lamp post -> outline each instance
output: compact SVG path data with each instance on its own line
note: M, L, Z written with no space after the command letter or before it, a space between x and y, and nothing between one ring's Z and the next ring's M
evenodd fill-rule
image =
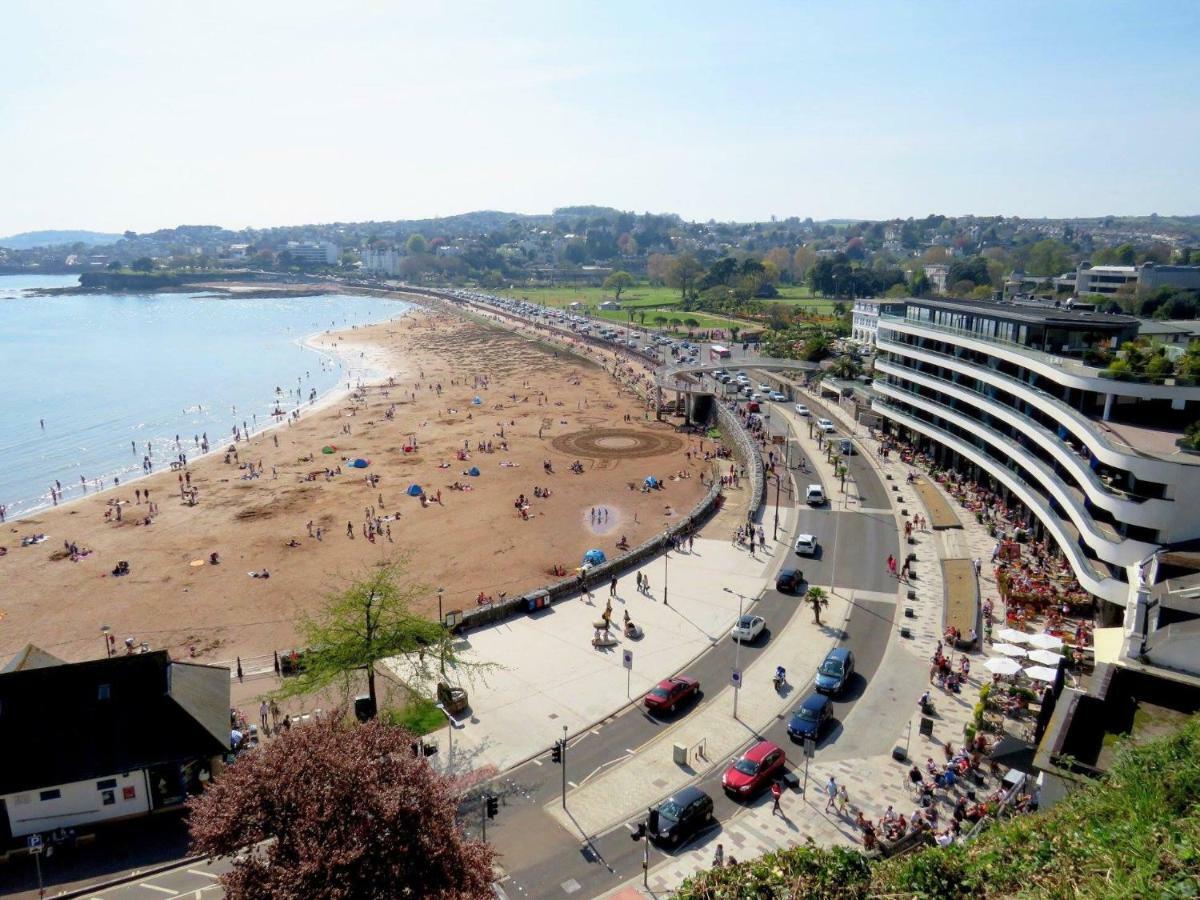
M437 590L439 618L439 623L444 625L443 601L444 587L439 587Z
M664 606L669 606L668 599L668 565L670 542L669 532L664 532Z
M453 718L443 703L437 703L436 707L446 715L448 722L448 751L446 767L447 774L449 774L452 765L453 757L453 732L454 722Z
M728 593L737 595L739 602L739 608L738 619L739 625L743 612L744 595L733 591L726 586L723 590ZM735 642L735 662L734 671L740 673L740 655L741 639ZM734 719L737 719L738 698L740 691L740 679L738 684L734 686L733 715Z
M774 517L774 533L773 540L778 541L779 515L779 507L781 484L781 478L778 470L775 474L776 490Z
M104 623L100 628L106 652L106 658L111 658L112 652L109 636L112 630L110 626Z

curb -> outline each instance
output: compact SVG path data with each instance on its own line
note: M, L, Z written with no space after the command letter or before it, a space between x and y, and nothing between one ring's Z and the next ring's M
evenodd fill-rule
M90 896L111 888L146 879L176 869L195 864L209 858L201 855L195 855L157 865L146 869L137 870L137 874L129 874L86 886L73 889L63 893L55 894L48 894L48 896L62 900Z

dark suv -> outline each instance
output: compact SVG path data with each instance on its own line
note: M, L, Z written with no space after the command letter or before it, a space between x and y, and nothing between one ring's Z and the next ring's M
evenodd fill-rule
M713 821L713 800L708 794L693 785L676 793L650 812L649 829L651 838L667 845L676 846L695 835Z

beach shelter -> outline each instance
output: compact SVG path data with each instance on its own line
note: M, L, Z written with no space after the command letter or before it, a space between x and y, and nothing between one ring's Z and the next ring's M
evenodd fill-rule
M336 452L336 447L332 445L327 445L321 448L321 452L327 455L332 454Z
M652 476L647 476L644 481L645 486L650 488L654 488L658 486L660 482L656 477Z
M1032 679L1045 682L1053 682L1057 676L1057 670L1044 666L1033 666L1025 669L1025 674Z
M997 652L1005 656L1019 658L1025 656L1027 652L1026 648L1014 644L1006 643L993 644L992 649Z
M466 474L473 477L477 477L481 474L479 469L476 467L471 467Z
M1047 650L1055 650L1060 649L1063 645L1062 639L1056 636L1044 633L1040 633L1029 636L1027 643L1038 649Z
M369 461L365 459L361 458L357 458L351 462L350 465L356 468L365 468L369 466Z
M598 565L606 561L606 555L601 549L589 549L584 555L583 560L585 564Z
M1063 658L1060 653L1049 650L1038 649L1028 653L1028 659L1040 665L1044 665L1050 667L1056 667Z
M472 403L474 405L481 405L482 402L481 397L477 396L473 398Z
M1021 670L1021 666L1016 660L1006 657L995 657L985 661L984 667L994 674L1011 675Z
M408 496L418 497L423 494L423 490L417 483L412 483L407 490Z

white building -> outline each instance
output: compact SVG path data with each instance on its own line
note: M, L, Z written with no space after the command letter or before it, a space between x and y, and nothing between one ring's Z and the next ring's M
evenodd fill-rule
M4 749L4 763L0 768L0 837L6 845L11 838L143 815L153 811L180 806L190 794L198 793L230 746L229 669L172 661L166 650L67 664L29 645L0 674L0 744Z
M852 339L865 347L874 348L878 326L880 311L902 316L906 305L906 301L896 301L872 298L854 300L852 315Z
M340 247L328 241L314 242L295 242L289 241L284 249L288 252L296 263L302 265L336 265L340 255Z
M1094 266L1084 261L1077 269L1075 281L1076 294L1114 294L1127 285L1132 285L1140 292L1152 291L1164 285L1188 289L1200 289L1200 266L1181 266L1146 263L1140 266L1120 266L1106 265Z
M400 275L400 262L402 258L402 253L393 247L378 246L373 248L368 248L363 254L363 271L392 276Z
M945 264L930 264L924 266L924 273L935 293L945 293L947 286L947 282L949 271L949 266Z
M1187 426L1200 419L1200 386L1163 379L1114 380L1083 360L1087 350L1099 347L1115 348L1138 334L1140 319L1070 310L967 301L910 299L903 317L881 314L878 328L874 411L948 468L957 469L990 486L1028 519L1034 539L1045 538L1063 554L1080 585L1092 595L1125 608L1142 562L1160 550L1200 539L1200 455L1185 452L1176 444Z

